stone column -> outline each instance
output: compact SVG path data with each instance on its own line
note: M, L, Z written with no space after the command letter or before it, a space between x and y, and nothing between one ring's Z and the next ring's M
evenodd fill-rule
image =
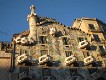
M31 9L31 13L28 15L27 20L29 23L29 31L30 29L29 37L34 39L35 41L36 39L36 26L37 20L37 16L35 12L35 6L33 5L29 8Z

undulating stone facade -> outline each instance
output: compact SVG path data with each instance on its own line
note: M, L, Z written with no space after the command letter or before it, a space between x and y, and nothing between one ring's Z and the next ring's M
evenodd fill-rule
M4 72L3 74L0 72L1 75L5 75L5 79L0 79L3 80L105 80L106 78L106 24L96 18L79 18L75 19L74 24L70 27L66 26L59 22L58 22L54 19L46 17L41 17L36 14L34 5L33 4L30 8L32 12L28 15L27 20L29 23L29 30L27 30L21 33L15 34L13 35L12 42L5 47L2 47L3 43L1 41L1 46L0 59L0 64L2 68L1 69L5 67L9 67L2 72ZM8 58L5 57L9 56L8 57ZM8 56L3 56L6 55Z

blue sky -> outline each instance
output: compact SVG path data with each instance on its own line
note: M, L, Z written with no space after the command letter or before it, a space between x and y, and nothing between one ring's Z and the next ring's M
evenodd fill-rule
M97 18L101 20L106 23L106 0L0 0L0 41L11 41L12 35L15 33L19 33L28 29L29 29L29 26L27 20L27 16L30 12L30 10L29 8L32 4L36 6L36 11L37 15L47 17L53 18L62 23L66 25L67 26L72 26L73 22L74 22L75 18L87 17L92 18Z

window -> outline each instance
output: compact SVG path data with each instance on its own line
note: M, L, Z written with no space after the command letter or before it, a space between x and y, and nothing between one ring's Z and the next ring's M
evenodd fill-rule
M66 57L67 57L71 56L72 52L73 51L65 51Z
M89 56L91 54L87 52L83 52L83 54L85 58Z
M67 45L68 43L67 42L67 38L63 38L63 45Z
M105 50L104 46L99 46L99 50L102 56L104 56L106 52L106 48Z
M99 48L101 51L105 51L104 50L103 46L99 46Z
M65 37L61 40L63 40L63 45L69 45L70 43L70 38Z
M40 51L41 55L41 56L49 53L48 52L47 50L42 50Z
M96 50L97 48L97 46L91 46L92 51L93 50Z
M20 51L20 55L23 53L21 48Z
M42 34L46 34L46 31L43 27L42 30Z
M95 28L93 24L88 24L90 28L90 29L95 30Z
M103 28L103 31L106 36L106 28Z
M25 53L28 54L30 52L27 50L25 50Z
M39 37L39 41L42 45L43 44L47 43L46 37L47 38L46 36L41 36Z
M100 42L100 39L98 35L94 34L93 34L95 41Z
M78 42L80 42L84 40L84 38L82 37L78 37Z
M66 30L64 29L65 36L67 34Z
M24 53L28 54L28 50L22 49L20 49L20 55L24 54Z

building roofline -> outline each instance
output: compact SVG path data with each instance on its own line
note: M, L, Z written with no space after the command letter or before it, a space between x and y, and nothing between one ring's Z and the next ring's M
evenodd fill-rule
M81 18L76 18L74 21L78 20L76 21L86 20L92 20L97 21L105 25L106 25L106 23L105 23L97 18L87 18L83 17Z

